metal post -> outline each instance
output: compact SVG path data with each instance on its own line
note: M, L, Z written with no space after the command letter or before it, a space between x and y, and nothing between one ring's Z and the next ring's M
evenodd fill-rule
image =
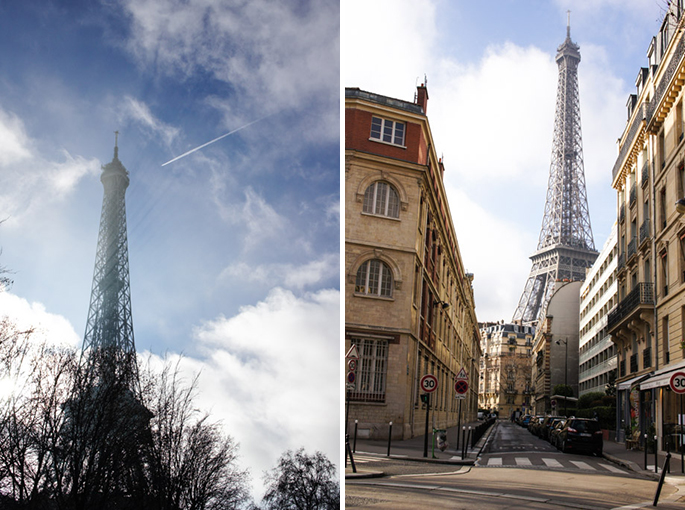
M462 428L462 460L464 460L465 456L466 435L466 428L464 425Z
M645 433L644 436L644 470L647 470L647 457L648 453L647 442L647 433Z
M388 458L390 455L391 443L392 431L392 427L393 423L391 420L389 423L389 430L388 441L387 454Z
M468 429L467 439L466 448L468 454L468 446L471 442L472 438L472 433L471 426L469 426Z
M357 437L358 421L356 418L355 420L354 436L353 443L353 450L355 454L356 452L356 443Z
M657 437L658 436L654 435L654 445L655 453L654 451L655 457L655 473L658 473L658 456L657 449L658 451L657 444Z
M567 391L568 386L567 382L568 374L568 338L566 338L565 343L565 391ZM565 406L565 410L564 412L565 416L568 416L567 407L567 400L568 396L566 394L564 397Z
M429 421L430 399L430 392L426 396L426 412L425 425L424 442L424 446L423 457L427 458L428 448L428 435Z
M685 474L685 462L684 458L685 452L685 448L683 444L685 437L684 433L685 423L685 415L683 409L683 399L685 395L681 394L681 404L680 409L681 407L680 422L680 440L681 464L681 474Z
M458 450L460 446L460 433L459 435L461 424L461 409L462 399L459 399L458 412L457 436L456 450L457 449Z
M349 442L349 438L347 434L346 435L346 460L347 462L347 457L348 455L351 462L353 473L357 473L356 467L351 449Z
M671 455L669 451L666 457L662 471L662 472L655 496L653 503L653 506L657 506L658 501L665 477L665 473L669 470L670 472L670 461Z

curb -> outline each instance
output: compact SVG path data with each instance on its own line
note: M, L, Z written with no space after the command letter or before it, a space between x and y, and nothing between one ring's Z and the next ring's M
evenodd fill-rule
M619 458L609 454L604 453L603 457L612 462L644 476L647 476L656 480L659 480L661 474L655 473L652 471L645 470L640 466L637 463Z
M359 472L355 473L345 473L345 479L362 479L379 478L385 476L385 473L380 471L371 471Z

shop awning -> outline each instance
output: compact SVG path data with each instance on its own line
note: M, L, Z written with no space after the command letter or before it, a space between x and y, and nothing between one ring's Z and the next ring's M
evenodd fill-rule
M648 378L652 374L643 374L641 375L626 381L621 382L617 386L617 390L621 391L629 389L633 386L642 381Z
M659 370L650 378L640 384L640 389L643 390L651 389L659 387L668 386L670 382L670 378L674 372L685 367L685 363L678 363Z

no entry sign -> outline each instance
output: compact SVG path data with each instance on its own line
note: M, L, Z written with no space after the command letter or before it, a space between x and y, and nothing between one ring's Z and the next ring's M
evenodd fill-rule
M430 374L426 374L421 378L420 383L420 387L425 393L430 393L436 390L438 385L438 381L436 377Z
M685 372L675 372L671 377L670 382L670 386L672 390L676 393L681 394L685 393Z

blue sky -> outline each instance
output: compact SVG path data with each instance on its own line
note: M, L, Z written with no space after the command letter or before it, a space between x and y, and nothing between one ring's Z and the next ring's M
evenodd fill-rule
M50 341L80 345L86 321L102 200L100 166L112 160L115 130L119 131L119 157L130 173L127 212L133 319L137 349L156 357L184 355L187 373L201 372L199 403L225 422L227 431L241 443L242 459L259 487L262 475L286 448L318 449L339 461L338 379L329 376L339 370L339 108L339 7L336 1L271 2L264 0L139 0L0 2L0 220L0 264L13 271L14 286L0 297L0 310L25 323L39 324ZM197 146L265 116L261 121L165 167L160 165ZM304 399L323 401L314 409Z
M579 80L585 172L594 242L598 250L604 245L616 216L616 193L611 187L611 172L617 153L617 143L626 124L628 95L634 92L639 68L647 65L646 51L661 22L666 0L499 0L479 3L464 0L378 1L345 0L342 5L342 46L341 77L343 84L410 101L425 75L430 99L427 112L438 154L444 156L446 189L464 263L475 276L476 313L480 321L511 320L532 265L528 257L535 251L542 222L551 155L557 81L556 49L566 38L567 10L571 10L571 39L580 46Z

